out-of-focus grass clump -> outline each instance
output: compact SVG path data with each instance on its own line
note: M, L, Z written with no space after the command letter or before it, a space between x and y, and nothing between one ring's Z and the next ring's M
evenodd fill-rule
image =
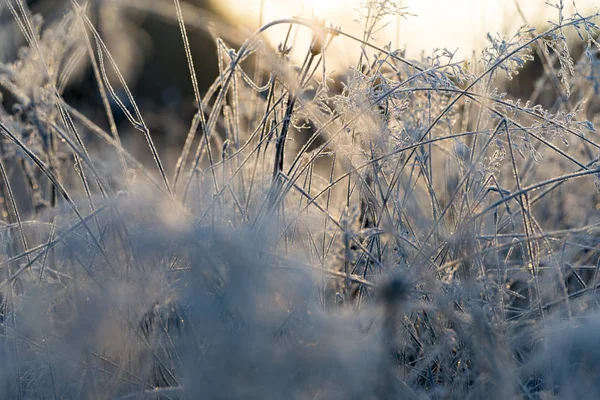
M220 75L204 90L197 80L204 68L194 59L186 28L199 11L186 4L149 2L148 9L179 26L189 68L171 74L189 74L195 98L195 117L185 123L190 130L182 148L159 148L115 58L89 17L96 6L72 1L65 16L49 23L30 13L22 0L6 0L4 10L26 41L14 62L0 64L0 215L0 392L3 398L136 398L377 399L400 398L597 398L600 394L598 375L598 313L600 145L594 125L599 119L600 66L597 15L564 15L562 1L547 2L556 9L556 20L543 32L525 25L511 37L489 34L487 48L474 60L457 60L445 49L415 60L404 59L402 51L374 45L372 39L387 17L405 12L387 0L369 0L360 11L365 35L357 39L323 21L294 18L269 22L238 47L216 38ZM335 74L327 69L328 47L332 41L360 42L356 65ZM65 101L63 91L85 72L94 79L98 110ZM513 98L501 88L533 59L544 68L524 98ZM261 41L263 33L277 26L290 27L276 50ZM302 49L293 47L296 31L312 33L312 45ZM569 55L573 39L585 47L579 59ZM132 138L141 138L148 146L134 149ZM306 54L297 64L292 52ZM207 27L218 36L217 24Z

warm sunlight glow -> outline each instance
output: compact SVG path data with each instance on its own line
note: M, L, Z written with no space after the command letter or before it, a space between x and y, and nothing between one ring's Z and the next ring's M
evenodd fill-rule
M333 11L338 10L346 6L350 3L346 0L305 0L304 3L304 7L308 10L314 10L315 14L319 14L323 12Z
M517 28L525 23L524 18L528 24L542 24L550 19L557 20L556 11L545 4L544 0L479 0L397 0L397 4L413 15L405 18L392 18L388 21L388 26L377 35L379 44L386 44L391 42L394 47L405 49L410 57L418 57L422 49L430 55L434 48L447 48L453 51L458 49L457 56L463 58L469 58L473 51L479 51L486 42L485 36L487 32L512 33ZM357 9L364 0L214 0L215 4L239 23L255 29L260 24L280 18L295 16L311 17L317 16L339 25L347 32L360 36L363 28L355 21L358 17ZM337 41L332 47L330 55L335 54L331 62L343 64L348 63L347 54L353 54L350 43ZM576 0L580 13L591 11L598 7L594 0ZM267 35L274 45L278 44L285 28L273 29ZM574 9L571 1L565 1L565 13L572 13ZM298 47L308 42L309 38L299 38ZM523 16L517 11L517 2L521 8ZM260 16L261 2L263 11Z

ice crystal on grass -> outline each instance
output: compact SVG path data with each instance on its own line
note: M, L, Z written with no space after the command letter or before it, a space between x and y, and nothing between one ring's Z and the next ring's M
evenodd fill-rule
M485 70L499 69L504 72L508 79L512 79L524 65L528 61L533 60L532 51L530 44L530 34L535 32L535 28L524 25L510 38L505 38L498 35L487 34L487 39L489 44L482 53Z
M290 19L268 22L242 45L216 39L218 78L201 90L186 27L207 28L184 15L178 0L173 13L161 12L181 33L193 94L186 138L180 149L155 146L156 133L142 119L148 111L135 97L103 37L75 1L74 12L45 27L20 8L12 10L28 43L14 62L0 66L0 135L0 393L7 398L195 398L200 393L207 398L536 398L550 395L575 398L599 390L586 371L594 367L595 342L581 332L596 325L598 250L598 144L593 123L599 119L595 104L597 15L564 17L562 1L551 3L559 11L559 21L540 33L526 26L507 38L490 33L483 56L469 64L456 60L454 52L439 48L415 61L373 42L373 37L400 9L394 1L368 1L363 6L364 36L358 39L319 20ZM72 104L62 96L80 67L87 68L103 107L83 98ZM355 42L361 46L356 65L333 74L328 65L331 40ZM142 133L154 162L143 163L133 153L142 150L129 145L131 126ZM261 35L280 24L289 29L277 50L268 46ZM505 80L536 81L530 98L517 98ZM586 47L580 60L572 60L568 30L575 27ZM312 30L313 42L303 48L295 42L296 29ZM535 50L544 69L540 76L527 76ZM121 111L121 123L111 113Z

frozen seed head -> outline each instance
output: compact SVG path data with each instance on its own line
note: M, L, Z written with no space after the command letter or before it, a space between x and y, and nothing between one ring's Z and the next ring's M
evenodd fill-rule
M394 305L399 303L408 299L409 285L407 281L404 277L398 276L394 276L382 285L380 291L380 299L384 304L389 305Z
M324 48L325 42L325 38L326 34L322 28L316 28L313 34L313 39L310 47L310 51L312 55L312 56L316 56L322 53Z

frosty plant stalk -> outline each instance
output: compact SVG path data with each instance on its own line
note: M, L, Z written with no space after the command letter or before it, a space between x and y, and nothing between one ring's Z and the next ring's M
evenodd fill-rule
M356 15L363 34L354 35L323 20L292 17L266 22L252 34L185 1L67 2L55 17L34 14L22 0L6 0L2 29L19 47L0 64L0 392L2 398L178 399L191 398L321 399L456 398L599 398L596 373L600 350L594 331L598 325L600 143L595 126L600 122L599 13L567 15L562 1L539 2L556 13L556 19L543 26L524 25L512 35L488 34L486 48L468 60L458 60L455 52L440 48L413 60L391 45L384 26L401 18L417 18L391 0L364 1ZM180 38L181 60L160 55L169 32ZM333 72L336 45L352 52L352 65ZM212 34L214 66L197 41L200 32ZM168 87L182 75L189 75L186 89ZM152 24L159 20L164 37L153 37ZM139 49L151 42L156 56L150 58ZM272 32L282 32L273 45L266 36Z

